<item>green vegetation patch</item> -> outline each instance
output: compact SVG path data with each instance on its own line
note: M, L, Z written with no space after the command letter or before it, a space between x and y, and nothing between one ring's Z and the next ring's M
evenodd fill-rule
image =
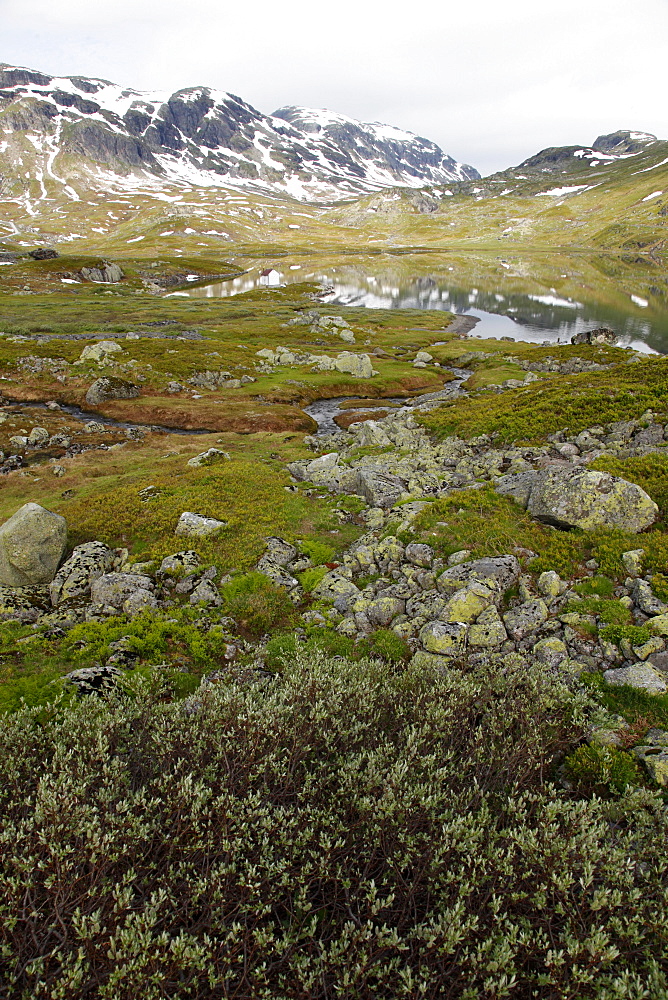
M486 434L494 435L499 442L541 442L549 434L567 428L572 435L591 426L629 419L636 419L649 408L658 414L665 414L668 409L668 361L661 357L648 359L632 364L618 364L606 371L575 375L558 375L539 380L524 388L512 390L496 395L484 393L474 398L450 402L420 417L422 424L439 439L455 434L465 438Z

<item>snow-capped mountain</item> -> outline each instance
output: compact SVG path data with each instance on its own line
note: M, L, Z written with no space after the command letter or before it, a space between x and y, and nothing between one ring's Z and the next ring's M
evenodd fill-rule
M86 171L141 175L202 186L243 187L265 192L275 191L306 200L335 200L391 186L419 187L429 184L466 180L479 176L474 168L457 163L433 143L409 133L377 123L367 124L327 112L285 107L272 116L261 113L236 96L206 87L187 88L173 94L127 90L107 81L83 77L55 78L29 69L0 63L0 174L11 187L13 167L25 178L25 148L28 140L36 180L69 183Z

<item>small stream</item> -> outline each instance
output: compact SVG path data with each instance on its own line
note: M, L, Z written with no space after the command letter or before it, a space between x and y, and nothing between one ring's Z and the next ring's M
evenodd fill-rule
M455 376L455 380L446 384L443 389L409 398L380 398L372 406L368 403L368 396L360 407L342 406L343 403L349 403L359 399L362 403L362 397L339 397L317 400L304 407L304 411L318 423L317 435L327 435L340 432L341 428L335 423L335 418L341 414L354 413L363 418L365 414L390 406L393 412L401 412L414 407L455 397L461 394L461 386L470 377L471 372L465 369L449 368L448 371Z

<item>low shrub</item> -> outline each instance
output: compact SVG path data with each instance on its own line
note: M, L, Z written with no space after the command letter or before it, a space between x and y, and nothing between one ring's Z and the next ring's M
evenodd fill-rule
M165 703L160 690L138 682L132 698L85 699L59 713L23 710L0 727L0 922L0 992L11 1000L165 1000L323 1000L333 997L409 1000L558 997L599 1000L666 996L665 932L668 816L658 797L643 789L618 802L569 796L548 782L553 763L583 737L582 704L544 672L510 660L461 672L296 656L276 679L211 686L186 703Z
M610 790L621 794L628 787L637 787L645 783L643 775L637 763L631 755L617 748L584 744L566 758L564 766L566 776L580 788L590 793L604 794Z
M300 547L303 553L309 557L315 566L318 566L326 563L331 562L335 559L336 552L334 548L326 543L313 539L305 539L300 542Z
M321 581L328 571L325 566L315 566L306 570L299 575L298 579L305 592L310 594Z
M390 663L408 662L413 652L405 641L390 629L379 629L369 635L358 643L356 649L357 656L370 658L377 657Z
M575 585L573 589L579 594L586 596L608 597L613 594L614 587L614 583L608 576L598 575L583 580L579 583Z
M242 632L254 637L288 626L295 619L295 608L285 590L275 585L262 573L252 572L234 578L220 590L226 613L234 618Z

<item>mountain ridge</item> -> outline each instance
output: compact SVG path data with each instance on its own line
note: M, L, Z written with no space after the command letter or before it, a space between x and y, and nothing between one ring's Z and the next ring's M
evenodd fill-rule
M243 187L258 191L277 191L302 200L335 200L390 186L420 187L424 184L472 179L480 175L474 168L458 163L437 145L410 132L375 123L365 123L329 113L330 126L318 134L312 129L303 130L286 118L286 111L299 120L299 113L308 109L282 109L283 115L265 115L234 94L202 86L184 88L171 94L165 91L140 92L99 79L78 76L53 77L31 69L0 63L0 124L5 135L34 132L43 139L43 152L54 161L61 156L80 159L79 169L109 168L121 173L143 171L156 177L193 183Z

